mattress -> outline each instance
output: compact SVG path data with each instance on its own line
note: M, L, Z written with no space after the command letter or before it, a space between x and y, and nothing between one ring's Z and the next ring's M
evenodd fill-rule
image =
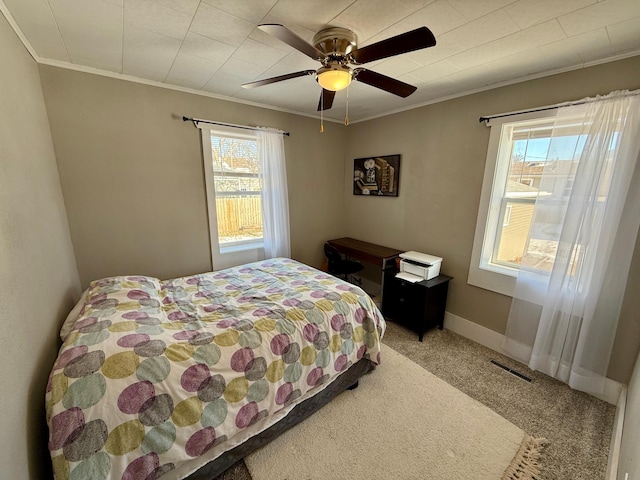
M61 331L64 341L48 381L46 397L47 419L50 431L49 446L56 479L182 479L229 452L257 437L287 417L299 405L324 391L361 360L374 364L380 363L380 341L385 329L384 319L369 296L357 287L290 259L272 259L229 269L163 281L149 276L120 276L93 281Z

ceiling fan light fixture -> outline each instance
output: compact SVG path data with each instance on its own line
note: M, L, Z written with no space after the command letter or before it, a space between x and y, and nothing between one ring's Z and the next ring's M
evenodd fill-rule
M317 72L316 80L324 90L337 91L344 89L351 83L352 77L352 72L350 68L340 65L334 65L336 66L324 67Z
M309 75L313 75L322 89L317 111L323 111L332 108L335 92L346 89L353 80L363 83L403 98L412 94L418 88L404 82L364 68L360 65L434 46L436 42L435 35L425 26L358 48L356 34L347 28L328 26L314 35L312 45L281 24L262 24L257 27L287 44L313 60L321 63L322 67L316 70L306 70L255 81L243 84L242 88L252 88Z

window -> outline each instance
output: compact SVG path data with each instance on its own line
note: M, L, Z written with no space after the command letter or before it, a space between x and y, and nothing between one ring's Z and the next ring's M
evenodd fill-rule
M505 209L505 212L503 222L503 227L505 227L509 226L511 218L512 209L513 205L507 205Z
M544 275L552 269L557 249L559 233L556 220L568 201L579 159L585 144L585 137L581 132L582 124L576 124L571 118L556 118L554 111L505 117L492 120L488 152L468 283L512 296L516 277L520 269L524 268ZM535 224L543 226L530 233L535 206L538 199Z
M261 176L258 139L255 131L219 126L211 128L201 124L202 140L212 260L214 270L225 268L264 259L262 207L262 180Z
M232 137L211 132L211 140L212 162L218 236L218 240L222 251L244 246L261 246L263 235L261 197L260 163L258 156L257 144L256 139Z
M203 120L193 120L201 132L210 240L213 269L217 270L270 258L291 257L287 179L283 131L273 128L218 125L217 123Z

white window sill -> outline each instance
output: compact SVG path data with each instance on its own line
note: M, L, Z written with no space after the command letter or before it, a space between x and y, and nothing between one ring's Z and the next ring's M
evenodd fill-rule
M516 283L516 275L500 273L472 266L470 268L468 278L468 284L498 293L506 296L513 297Z
M220 253L223 254L239 252L251 250L258 250L264 248L264 244L261 242L257 243L252 243L238 244L226 246L220 246Z

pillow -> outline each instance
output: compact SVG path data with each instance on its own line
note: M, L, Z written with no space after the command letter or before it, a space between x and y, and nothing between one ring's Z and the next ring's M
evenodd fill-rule
M149 298L154 298L158 303L158 309L161 303L160 294L161 282L158 278L139 275L135 276L123 276L109 277L98 280L92 281L87 289L83 292L79 301L68 315L63 324L60 331L60 336L63 343L74 328L77 321L85 312L85 305L88 303L91 307L97 301L103 300L107 297L116 298L116 303L126 301L135 297L129 296L140 294Z
M61 328L60 332L60 336L63 342L65 341L67 337L73 329L77 320L80 316L83 308L85 304L86 297L88 290L87 288L81 295L80 299L68 315L65 320Z

